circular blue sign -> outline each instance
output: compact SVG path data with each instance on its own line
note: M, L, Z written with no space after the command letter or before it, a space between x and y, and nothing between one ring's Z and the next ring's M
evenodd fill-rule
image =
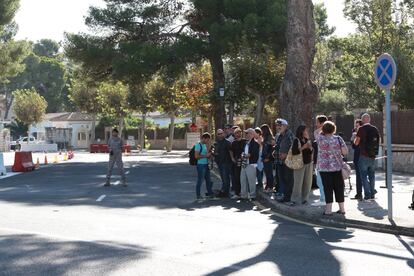
M386 90L390 90L394 84L396 79L397 73L397 69L396 64L394 60L391 55L390 55L386 53L381 55L378 59L376 63L375 70L375 78L376 82L380 88Z

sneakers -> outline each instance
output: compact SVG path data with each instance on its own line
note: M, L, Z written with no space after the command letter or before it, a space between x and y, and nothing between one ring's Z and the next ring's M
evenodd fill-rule
M241 197L240 196L235 194L235 195L232 196L231 199L236 200L241 199Z
M362 199L362 195L360 195L356 194L353 198L350 199L353 200L357 200L361 201Z
M126 182L126 180L125 180L122 181L122 186L125 187L129 186L128 185Z
M105 187L109 187L110 186L110 182L108 179L103 186Z

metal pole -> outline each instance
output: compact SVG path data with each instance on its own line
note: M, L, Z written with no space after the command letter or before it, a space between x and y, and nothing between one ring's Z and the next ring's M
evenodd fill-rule
M387 163L386 161L387 167L386 180L388 191L388 216L389 220L393 220L392 191L392 164L393 166L392 157L392 149L391 116L391 93L389 89L386 92L386 126L387 148Z

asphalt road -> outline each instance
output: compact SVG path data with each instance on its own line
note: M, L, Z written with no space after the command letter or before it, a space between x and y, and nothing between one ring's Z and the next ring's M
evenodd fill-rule
M211 275L414 275L414 239L353 229L341 230L322 228L282 219L268 210L261 210L251 203L226 200L217 200L195 203L195 169L187 165L187 159L166 156L153 158L149 157L131 158L127 165L129 187L125 188L118 184L108 188L103 187L106 164L101 162L61 164L0 180L0 275ZM219 185L215 179L215 189Z

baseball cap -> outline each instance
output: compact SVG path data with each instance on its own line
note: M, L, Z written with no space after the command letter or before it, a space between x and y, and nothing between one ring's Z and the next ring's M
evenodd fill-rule
M281 125L288 125L288 123L285 119L279 118L278 117L275 121L276 124Z
M243 131L246 133L253 133L256 131L252 128L249 128Z

